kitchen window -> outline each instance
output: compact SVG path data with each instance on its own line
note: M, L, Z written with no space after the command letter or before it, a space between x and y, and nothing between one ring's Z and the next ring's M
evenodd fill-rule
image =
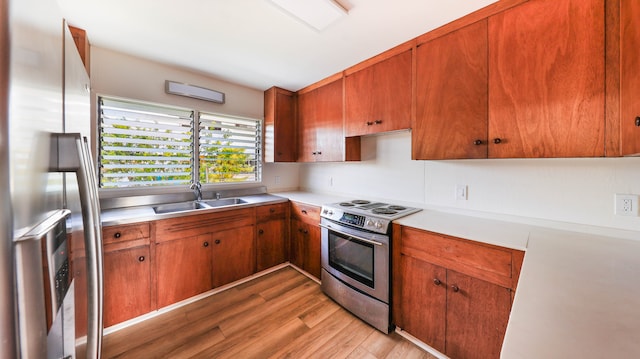
M119 188L187 185L194 182L205 184L261 182L261 121L257 120L210 113L193 110L104 97L99 97L99 167L101 188Z

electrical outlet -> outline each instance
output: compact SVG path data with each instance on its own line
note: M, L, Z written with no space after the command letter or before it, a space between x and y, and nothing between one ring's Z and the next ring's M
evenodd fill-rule
M455 190L455 199L458 200L467 200L468 198L468 189L466 185L456 185Z
M615 194L615 214L622 216L638 216L638 200L639 196L630 194Z
M280 184L280 180L281 180L280 176L275 176L274 181L275 184Z

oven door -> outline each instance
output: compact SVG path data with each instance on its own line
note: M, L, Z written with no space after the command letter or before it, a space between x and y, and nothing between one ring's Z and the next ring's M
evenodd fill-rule
M322 267L333 276L354 288L386 303L389 303L389 236L360 230L342 225L322 217L320 225L322 229L321 240L321 253Z

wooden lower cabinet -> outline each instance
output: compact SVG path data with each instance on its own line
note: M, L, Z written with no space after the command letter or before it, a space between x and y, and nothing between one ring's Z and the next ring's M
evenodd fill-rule
M316 277L320 278L321 261L320 254L320 226L311 224L295 219L291 219L291 235L290 262L295 265Z
M288 238L288 203L280 203L271 205L258 207L256 210L256 270L261 271L279 264L286 262L288 258L287 252Z
M396 325L430 346L452 358L461 359L482 359L499 358L512 303L512 295L515 289L523 256L522 252L500 247L481 244L457 238L443 236L428 232L399 226L393 229L400 235L394 234L394 258L396 265L394 269L394 320Z
M152 311L151 294L151 266L149 245L108 252L104 252L104 326L108 327Z
M254 226L247 226L216 232L212 234L213 245L212 248L213 255L212 260L213 288L218 287L249 276L255 273L255 253Z
M161 308L212 289L212 278L213 274L212 267L211 234L207 233L159 243L156 246L157 293L157 307Z

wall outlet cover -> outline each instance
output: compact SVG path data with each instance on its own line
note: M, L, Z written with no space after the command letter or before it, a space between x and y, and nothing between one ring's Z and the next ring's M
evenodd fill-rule
M468 198L468 189L467 185L456 185L455 192L455 199L458 200L467 200Z
M638 200L639 196L631 194L615 194L615 214L622 216L638 216Z

